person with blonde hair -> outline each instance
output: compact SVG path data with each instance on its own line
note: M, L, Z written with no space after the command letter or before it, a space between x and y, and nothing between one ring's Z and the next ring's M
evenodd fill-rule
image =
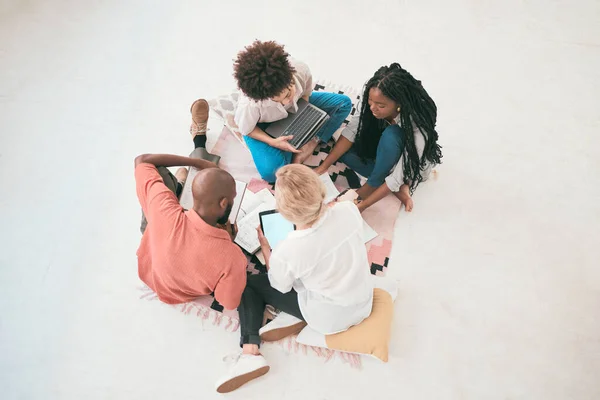
M234 363L227 374L217 382L216 388L219 393L230 392L251 380L269 372L269 365L259 351L260 341L276 341L297 333L307 324L313 329L323 334L332 334L344 331L361 322L371 314L373 289L363 232L363 220L354 202L338 202L331 205L324 204L326 190L318 175L308 167L297 163L281 167L276 173L277 181L275 191L276 207L283 217L296 225L296 230L292 232L272 250L259 227L258 234L269 274L249 275L239 308L242 352L234 355L231 359ZM282 312L261 330L264 311L267 303Z

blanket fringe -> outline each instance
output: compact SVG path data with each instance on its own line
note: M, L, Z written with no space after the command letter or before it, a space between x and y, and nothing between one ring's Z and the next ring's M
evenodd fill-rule
M143 286L139 286L138 288L142 293L139 298L141 299L152 300L156 300L159 298L158 297L154 291L144 284Z
M337 356L343 363L347 364L351 367L357 369L362 369L362 359L360 355L331 349L313 346L308 346L297 342L297 336L290 336L292 337L285 338L275 343L290 353L299 354L300 352L307 356L309 348L318 358L324 359L324 362L328 362Z
M297 342L296 336L292 336L274 343L280 346L289 353L308 355L309 348L318 357L328 362L337 356L343 362L353 368L362 369L362 360L359 354L348 353L331 349L305 345ZM194 302L172 305L172 307L189 316L195 310L195 316L203 321L209 321L215 326L223 327L227 332L236 332L239 328L239 319L224 314L213 309L208 306ZM140 286L139 289L142 293L139 298L150 301L158 299L157 295L147 286Z
M235 318L226 315L213 309L208 306L193 301L187 303L171 305L174 308L186 315L189 315L195 312L195 316L203 321L209 320L214 326L223 327L226 331L233 332L237 331L239 328L239 321ZM137 288L142 292L139 298L150 301L159 299L153 290L144 285Z
M204 305L199 304L193 303L187 303L179 310L188 316L194 309L196 312L196 317L200 318L203 321L208 321L215 326L223 327L226 331L233 332L237 331L240 323L230 316L227 316Z

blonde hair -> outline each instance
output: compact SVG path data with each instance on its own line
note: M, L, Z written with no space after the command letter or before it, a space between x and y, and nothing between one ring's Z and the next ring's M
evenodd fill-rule
M326 193L326 189L323 183L315 172L308 167L300 164L292 164L280 168L276 173L275 197L278 211L288 220L297 225L311 225L318 221L325 211L326 208L323 203Z

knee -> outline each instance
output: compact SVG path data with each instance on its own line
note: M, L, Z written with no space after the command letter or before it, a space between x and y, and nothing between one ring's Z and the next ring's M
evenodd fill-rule
M275 175L276 169L269 166L258 166L257 164L257 168L262 179L267 182L271 184L275 182L276 178Z
M340 95L341 99L340 102L340 106L339 110L348 114L351 111L352 107L352 102L350 98L346 95Z
M404 133L401 127L397 123L389 126L383 131L382 136L379 143L384 143L387 145L401 146L404 142Z
M382 134L384 135L401 136L403 135L403 131L401 127L397 124L393 124L384 129L384 130Z
M270 183L274 183L276 179L276 174L277 170L290 163L283 157L279 157L269 160L264 160L264 162L259 163L255 163L260 174L262 179Z
M291 153L286 153L278 149L272 147L264 143L248 137L244 137L249 148L256 167L262 179L270 183L275 182L275 172L281 167L288 164L291 160Z

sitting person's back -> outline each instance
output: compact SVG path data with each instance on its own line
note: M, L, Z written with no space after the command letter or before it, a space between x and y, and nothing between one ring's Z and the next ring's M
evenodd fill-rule
M246 282L246 258L238 247L233 243L230 233L215 226L227 222L235 194L235 184L230 174L216 168L201 170L193 181L192 190L194 201L193 209L187 211L182 208L174 191L165 185L165 178L161 176L156 166L189 165L204 168L213 165L205 161L166 155L145 155L137 158L135 172L138 197L147 222L138 251L138 270L140 279L155 291L161 301L171 304L187 302L200 296L214 293L217 301L227 309L236 309Z
M370 315L372 304L372 286L363 233L363 221L357 208L352 202L340 202L327 209L322 216L311 228L293 232L273 251L270 262L269 277L273 287L285 293L292 287L297 291L299 304L306 321L314 329L325 334L336 333L347 329ZM292 282L291 277L297 278Z
M257 229L268 273L249 276L239 308L242 354L237 357L226 375L217 382L217 392L224 393L232 391L249 381L267 373L270 367L259 351L261 341L276 341L300 332L307 324L313 329L324 334L341 332L361 322L371 314L373 298L373 287L363 235L363 221L356 206L349 201L330 206L324 204L326 192L325 186L314 171L304 165L292 164L281 168L276 172L277 182L275 190L276 206L281 216L296 226L296 230L288 234L273 250L261 229ZM281 311L274 320L261 329L266 303Z

